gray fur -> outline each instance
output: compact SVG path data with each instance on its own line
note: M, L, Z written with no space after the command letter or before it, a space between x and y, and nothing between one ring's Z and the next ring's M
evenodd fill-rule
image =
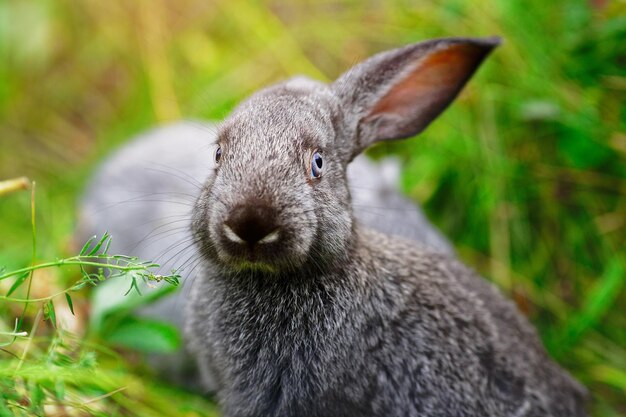
M193 208L193 233L202 261L188 310L187 334L207 388L215 388L225 417L260 416L584 416L585 390L547 356L531 324L497 290L451 256L420 247L413 242L367 229L354 215L346 173L347 163L372 142L417 134L448 105L497 41L453 38L426 42L377 55L354 68L331 85L300 79L268 88L245 100L218 129L218 140L222 153ZM251 213L260 205L275 214L279 241L249 245L232 238L225 227L234 209L243 207ZM430 75L424 91L410 87L395 89L441 51L462 51L437 62L437 70L450 71L441 77ZM309 176L311 156L316 149L323 155L323 173L319 179ZM392 106L379 106L384 97L392 97Z
M79 225L76 238L81 244L94 235L100 236L107 230L113 237L110 252L137 256L141 259L158 261L161 265L160 272L165 273L177 268L183 277L181 290L139 311L140 315L169 322L182 330L184 312L197 271L198 258L189 227L192 205L197 197L201 185L213 172L207 162L211 159L211 146L216 140L216 124L186 121L162 126L139 136L110 156L94 175L81 201ZM348 174L352 197L356 206L354 214L362 223L382 232L407 238L440 252L453 254L451 245L428 221L419 207L398 192L397 183L399 176L397 160L388 159L375 163L360 155L349 167ZM179 353L166 355L151 355L150 362L163 378L195 390L201 389L197 380L197 369L184 347ZM121 298L129 286L125 280L110 280L97 287L95 294L96 298L107 287L116 287L115 291Z

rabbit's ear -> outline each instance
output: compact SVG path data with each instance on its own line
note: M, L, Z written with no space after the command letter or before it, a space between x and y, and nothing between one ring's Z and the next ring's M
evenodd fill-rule
M332 88L340 100L344 131L350 136L345 146L350 148L346 156L351 159L370 145L377 141L410 137L424 130L448 105L456 96L483 60L501 41L497 38L443 38L424 42L381 53L357 65L345 73L332 84Z

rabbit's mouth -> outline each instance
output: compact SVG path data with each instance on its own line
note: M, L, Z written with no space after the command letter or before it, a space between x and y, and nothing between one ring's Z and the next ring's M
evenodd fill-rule
M262 262L251 262L243 260L238 262L233 263L229 264L235 269L239 271L255 271L269 273L274 273L278 272L278 268L272 265Z

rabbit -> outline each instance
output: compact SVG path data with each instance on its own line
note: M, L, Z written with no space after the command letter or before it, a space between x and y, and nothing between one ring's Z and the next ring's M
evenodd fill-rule
M531 323L493 286L452 256L399 236L391 236L363 225L356 216L346 173L348 164L369 146L380 141L411 137L423 131L453 100L484 59L500 42L498 38L443 38L418 43L377 54L348 70L330 85L300 77L261 90L239 104L219 127L210 162L213 173L207 178L193 209L192 232L201 261L187 308L186 335L206 387L214 388L224 416L339 417L387 416L392 417L585 416L586 389L548 357Z
M140 308L137 313L148 318L168 322L182 331L184 312L195 275L194 267L198 258L188 225L191 221L191 207L205 178L213 173L207 162L212 158L211 147L217 140L215 122L179 121L155 128L138 136L108 157L92 177L79 204L79 220L75 240L82 244L94 235L101 236L107 231L113 236L109 252L136 256L143 260L155 260L161 264L158 273L169 273L173 268L182 275L183 280L180 290L150 305ZM358 156L348 169L348 177L356 207L354 215L365 224L383 232L404 237L438 252L453 255L452 245L426 218L421 209L399 192L397 186L399 176L398 161L388 158L376 163L363 156ZM197 369L184 348L173 354L152 354L148 357L149 365L164 379L193 391L205 391L198 380ZM109 297L112 292L121 298L128 288L128 282L123 279L112 279L95 288L94 295L96 299ZM151 288L142 288L142 292L151 291Z

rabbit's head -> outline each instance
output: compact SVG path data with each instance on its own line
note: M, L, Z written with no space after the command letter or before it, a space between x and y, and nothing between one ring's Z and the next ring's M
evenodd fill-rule
M239 105L220 127L213 155L214 172L207 181L194 211L193 230L202 254L223 267L235 270L251 269L278 272L296 268L306 263L321 268L342 258L353 239L353 221L345 167L357 155L370 145L378 141L412 136L420 132L446 108L490 51L499 43L498 39L449 38L423 42L376 55L351 69L330 85L303 78L296 78L260 91Z

